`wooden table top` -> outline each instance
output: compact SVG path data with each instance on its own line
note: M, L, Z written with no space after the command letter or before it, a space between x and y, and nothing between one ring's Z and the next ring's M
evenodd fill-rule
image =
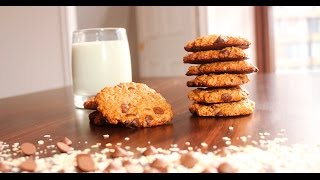
M253 139L259 137L259 133L267 132L271 134L270 138L275 137L282 129L286 130L285 135L288 139L288 143L320 143L320 98L320 73L292 74L257 74L249 75L251 80L245 87L250 93L249 98L256 102L256 109L252 115L247 116L223 118L201 117L192 116L188 109L191 102L187 97L187 93L194 88L186 87L186 81L194 77L148 78L140 80L162 94L173 107L174 117L171 125L140 129L133 129L122 127L99 127L89 124L88 114L92 111L75 108L73 104L72 88L68 87L4 99L0 99L0 140L11 144L17 142L30 142L37 144L37 140L44 140L44 135L51 135L52 145L66 137L74 142L73 147L80 149L87 148L96 143L120 143L134 147L142 147L147 145L149 140L156 147L169 148L171 144L178 144L180 148L185 148L185 142L190 142L192 146L199 146L203 141L211 147L215 145L219 147L226 146L221 137L227 136L231 138L232 144L241 145L240 136L251 135ZM109 134L109 138L103 139L104 134ZM129 142L124 139L130 137ZM235 128L231 131L228 127Z

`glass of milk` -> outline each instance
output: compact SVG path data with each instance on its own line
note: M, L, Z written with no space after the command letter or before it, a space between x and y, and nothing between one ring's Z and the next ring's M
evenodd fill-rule
M74 103L77 108L83 108L83 103L89 98L94 96L102 89L107 86L111 87L123 82L131 82L132 80L131 60L129 46L127 38L126 29L122 28L96 28L92 29L86 29L78 30L73 32L72 51L72 74L74 98Z

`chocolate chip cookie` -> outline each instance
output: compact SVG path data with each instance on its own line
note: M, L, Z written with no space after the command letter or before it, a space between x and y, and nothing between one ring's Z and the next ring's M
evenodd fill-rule
M226 47L232 47L230 46L238 47L243 49L247 49L250 45L251 44L247 39L239 37L226 36L220 35L209 35L207 36L199 37L192 41L187 43L187 44L184 48L186 51L191 52L203 51L210 50L222 49Z
M188 76L194 75L211 74L219 74L223 73L238 74L246 74L254 72L258 72L258 68L246 61L232 61L228 62L217 62L213 63L203 64L199 66L191 66L188 68L188 72L185 74Z
M97 110L101 112L106 119L107 123L112 124L121 124L130 127L148 127L166 124L171 122L173 115L171 106L160 93L158 93L153 89L149 87L146 84L130 82L128 83L120 83L119 85L112 87L107 87L102 90L96 95L95 100L97 106Z
M190 112L199 116L233 116L246 115L251 114L254 110L255 106L255 102L252 101L248 99L246 99L241 101L228 103L206 104L203 104L195 103L190 106L189 109Z
M205 88L199 88L195 89L188 93L188 98L196 102L205 103L216 103L231 102L240 101L248 98L248 92L240 87L241 86L234 86L236 87L226 88L228 89L222 88L209 88L203 89Z
M236 86L244 84L248 82L249 82L248 76L245 74L217 74L219 75L213 74L205 74L203 75L197 76L196 78L192 80L187 82L187 86L190 87L225 87Z
M247 55L241 48L235 47L227 47L221 50L212 50L197 52L189 54L188 53L185 57L184 55L183 61L184 63L197 64L209 63L223 61L236 61L248 59Z

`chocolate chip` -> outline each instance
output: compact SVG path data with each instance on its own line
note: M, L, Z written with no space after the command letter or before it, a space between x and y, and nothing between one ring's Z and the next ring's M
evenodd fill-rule
M128 104L126 104L122 103L121 105L121 109L122 113L126 113L129 109L130 108Z
M155 114L164 114L164 110L160 107L154 107L153 110Z
M198 162L198 161L194 156L192 152L188 152L188 153L181 155L180 161L183 166L190 168L194 167Z
M149 115L146 115L145 119L148 125L150 125L150 124L153 119L153 117Z
M27 159L27 160L20 164L20 166L19 166L22 171L24 171L33 172L36 168L37 167L35 161L32 159Z
M227 162L223 162L225 163L220 164L218 168L218 172L221 173L236 173L236 169L228 163Z
M35 153L36 152L36 148L35 145L34 145L31 143L30 143L26 142L28 143L24 143L21 145L21 149L23 153L27 155L31 155Z
M139 121L139 119L138 118L134 118L129 125L131 127L139 127L138 123Z
M227 38L223 37L219 36L215 41L214 43L225 43L226 39Z
M223 51L222 49L219 53L219 54L224 56L227 57L230 55L230 51L225 49Z
M9 172L10 171L10 167L7 165L3 163L0 163L0 172Z
M112 158L125 157L127 156L127 152L123 149L120 147L116 147L115 150L111 155Z
M105 168L104 172L110 172L112 170L116 170L121 169L122 165L121 161L113 161Z
M157 149L151 145L147 147L147 148L142 154L145 156L153 155L158 153Z
M123 166L135 164L129 159L127 159L122 162Z
M70 146L71 144L72 146L72 142L69 138L65 137L62 142Z
M225 102L230 102L232 100L232 96L228 93L224 93L221 95L221 99Z
M67 152L71 151L71 147L66 144L62 142L57 142L56 146L57 146L60 151L60 152L65 153L69 153Z
M77 167L81 170L85 172L93 171L95 170L95 166L94 162L89 154L78 154L77 157Z
M128 90L134 90L136 88L130 87L129 86Z
M168 165L164 160L157 158L150 164L150 166L159 170L163 172L165 172L167 169Z

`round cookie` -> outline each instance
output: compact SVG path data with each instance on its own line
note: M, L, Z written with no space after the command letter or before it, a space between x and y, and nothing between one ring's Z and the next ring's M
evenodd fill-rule
M235 116L246 115L251 114L254 110L255 106L255 102L252 101L248 99L246 99L241 101L228 103L208 104L203 104L195 103L190 106L189 109L190 112L199 116Z
M184 63L197 64L209 63L223 61L236 61L248 59L247 55L246 54L241 48L235 47L227 47L221 50L212 50L197 52L189 54L183 57L183 61Z
M219 75L213 74L208 74L210 75L205 74L203 75L197 76L196 78L192 80L187 82L187 86L190 87L225 87L236 86L244 84L248 82L249 82L248 76L245 74L217 74Z
M139 83L130 82L128 83L120 83L119 85L112 87L107 87L102 90L96 95L95 100L97 106L97 110L101 112L106 119L107 123L112 124L121 124L130 127L148 127L166 124L171 122L173 115L171 106L160 93L158 93L153 89L152 89L145 84Z
M194 75L211 74L211 73L216 74L226 73L235 74L248 74L254 72L258 72L258 68L246 61L231 61L229 62L217 62L213 63L203 64L199 66L191 66L188 68L188 72L185 74L188 76Z
M248 98L248 92L240 87L241 86L235 86L237 87L226 88L228 89L222 88L205 88L207 89L199 88L195 89L188 93L188 98L196 102L205 103L214 103L233 102L243 100Z
M239 37L226 36L220 35L207 35L209 36L205 36L199 37L194 40L189 42L185 45L184 49L189 52L193 52L211 50L221 49L232 46L237 47L244 49L247 49L250 45L251 44L247 39Z

